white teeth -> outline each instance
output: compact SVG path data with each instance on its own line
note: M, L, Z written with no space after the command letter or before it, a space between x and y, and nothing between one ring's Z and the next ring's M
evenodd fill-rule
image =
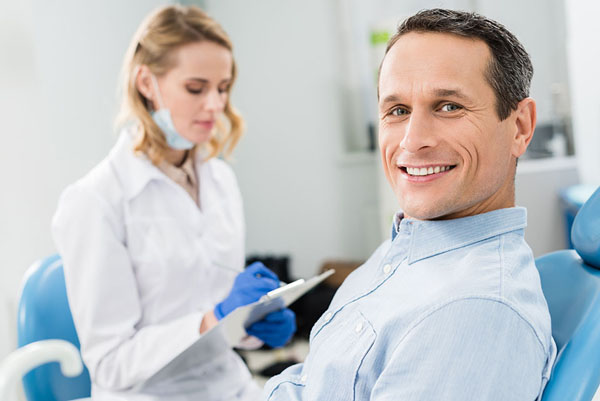
M416 176L424 176L432 174L436 174L442 172L444 172L450 169L450 166L445 166L441 167L439 166L435 166L437 167L433 167L425 168L426 167L420 168L406 167L406 170L409 175Z

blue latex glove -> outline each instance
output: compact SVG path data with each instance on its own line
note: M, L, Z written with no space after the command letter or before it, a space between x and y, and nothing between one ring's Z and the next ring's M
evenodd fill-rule
M289 341L296 330L296 323L294 311L286 308L268 314L265 318L253 324L245 330L250 335L257 337L265 343L274 348L283 346Z
M277 275L267 268L260 262L255 262L248 267L236 277L232 288L228 296L221 302L215 306L214 311L215 317L220 320L235 309L242 306L258 301L260 297L279 287L280 283Z

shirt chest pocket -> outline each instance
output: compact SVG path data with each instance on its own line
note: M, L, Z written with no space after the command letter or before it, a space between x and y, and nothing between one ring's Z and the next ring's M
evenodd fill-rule
M347 312L343 309L333 314L325 313L315 326L311 341L311 347L310 354L305 363L301 376L301 381L306 384L306 399L357 400L357 383L361 380L359 369L375 341L376 337L376 332L367 318L357 309Z

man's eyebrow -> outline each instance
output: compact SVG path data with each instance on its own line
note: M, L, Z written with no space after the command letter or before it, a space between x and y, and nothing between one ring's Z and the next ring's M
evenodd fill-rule
M391 94L380 100L379 104L391 103L396 103L400 101L400 97L394 94Z
M452 96L463 99L470 99L465 93L458 89L439 88L432 91L435 96L440 97L450 97ZM398 95L394 94L390 94L382 99L379 103L396 103L401 101L401 99Z
M455 97L466 100L470 98L469 97L461 91L457 89L452 89L441 88L437 89L434 89L433 92L435 96L442 97Z

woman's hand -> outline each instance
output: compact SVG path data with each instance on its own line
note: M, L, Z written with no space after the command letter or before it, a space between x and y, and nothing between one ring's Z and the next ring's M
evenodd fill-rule
M206 313L203 318L201 322L200 329L200 334L203 334L211 329L217 325L218 325L218 321L216 317L215 316L213 311L209 311L211 312Z
M268 314L265 318L251 325L246 331L250 335L257 337L265 343L274 348L283 346L288 342L296 330L295 313L287 308L285 308Z
M255 262L248 267L236 277L233 287L227 297L221 302L215 306L214 311L215 317L220 320L237 308L257 301L264 295L273 290L279 287L280 283L277 275L267 268L260 262Z

